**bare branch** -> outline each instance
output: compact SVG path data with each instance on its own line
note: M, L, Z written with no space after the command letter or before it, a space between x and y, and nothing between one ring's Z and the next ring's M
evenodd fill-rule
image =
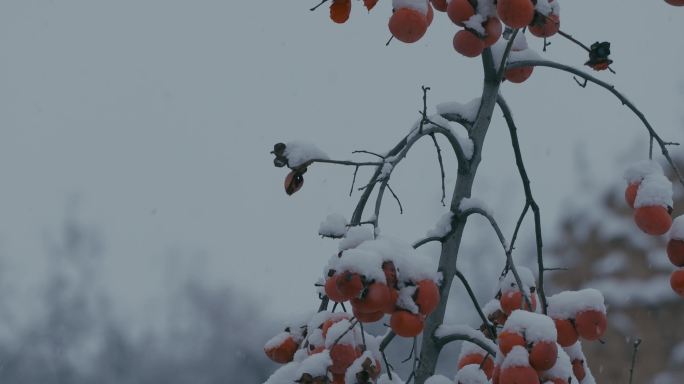
M500 94L497 99L497 103L502 111L508 126L517 166L522 181L526 199L526 207L523 211L516 227L516 234L529 206L533 210L535 225L535 234L537 257L538 271L538 290L542 306L543 313L547 314L547 302L544 287L544 272L545 270L543 260L543 241L541 229L541 217L539 208L533 196L528 175L523 162L520 146L517 134L517 128L513 119L512 113L505 100ZM513 273L518 273L514 269Z
M403 208L400 200L389 184L387 184L387 187L397 202L400 210L400 214L403 214Z
M477 300L471 287L464 275L458 270L456 270L456 275L465 287L468 294L475 308L483 323L488 329L493 337L496 337L496 327L490 323L483 311Z
M647 129L649 134L660 146L661 152L675 173L680 183L684 187L684 177L672 159L670 155L664 140L659 136L645 116L639 109L612 85L601 80L581 70L562 64L551 61L541 60L524 60L507 64L507 68L513 68L529 66L549 67L571 73L599 86L607 90L617 97L623 105L627 106L639 119Z
M328 1L329 0L321 0L321 2L315 6L311 8L310 7L310 11L314 11Z
M414 249L418 248L421 246L430 242L441 242L443 241L443 237L435 236L431 236L417 241L412 245Z
M438 161L440 166L441 176L441 181L442 195L441 202L442 206L446 206L444 201L446 197L445 188L445 174L442 156L441 154L441 150L434 134L430 134L431 137L436 148L437 153L438 157Z
M454 341L467 341L477 345L493 356L496 356L496 352L491 348L491 346L485 343L481 340L470 335L463 333L455 333L439 338L439 344L442 346Z

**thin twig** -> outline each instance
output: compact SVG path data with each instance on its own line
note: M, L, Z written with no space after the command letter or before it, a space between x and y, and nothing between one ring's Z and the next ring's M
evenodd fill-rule
M430 236L432 237L427 237L418 241L417 241L412 245L414 249L418 248L423 245L430 242L441 242L443 241L443 237L435 236Z
M357 174L359 169L359 166L356 166L355 169L353 176L353 178L349 193L350 198L352 195L355 183Z
M538 290L542 306L542 313L547 314L547 303L544 286L544 273L545 271L543 259L543 241L541 229L541 220L540 209L533 196L529 178L523 161L517 132L517 128L513 119L512 113L505 100L500 94L497 99L497 103L501 110L508 126L515 157L516 163L521 179L526 198L526 203L533 212L535 224L535 236L537 256L538 272ZM522 213L527 213L525 209ZM518 272L513 270L514 274ZM521 220L524 215L521 215Z
M478 314L485 325L491 333L492 337L496 338L496 327L490 323L479 304L471 287L464 275L458 270L456 270L456 275L465 287L468 294Z
M446 196L445 187L445 174L442 156L441 154L441 150L437 140L434 134L430 134L431 137L436 148L441 174L441 185L442 193L441 202L442 206L445 206L445 200Z
M390 192L397 202L400 210L400 214L403 214L403 207L400 200L389 184L387 184L387 187Z
M562 64L551 61L541 60L525 60L507 64L507 68L513 68L529 66L537 66L553 68L574 74L583 78L607 90L617 97L620 102L627 107L636 115L646 128L649 134L661 148L661 152L676 175L679 182L684 186L684 177L681 172L672 159L670 155L664 140L660 137L642 112L630 101L612 85L601 80L581 70Z
M385 156L383 156L374 152L369 151L365 150L355 150L351 152L354 154L360 153L372 155L380 158L384 160L385 158Z

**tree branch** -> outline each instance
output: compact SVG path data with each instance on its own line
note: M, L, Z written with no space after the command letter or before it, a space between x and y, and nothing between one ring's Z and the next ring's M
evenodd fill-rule
M545 294L544 285L544 274L545 270L543 260L543 241L541 229L541 217L539 208L533 196L528 175L523 162L520 146L517 134L517 128L513 119L511 111L503 97L500 94L497 98L497 103L502 111L505 119L508 126L517 166L522 181L526 199L526 205L516 226L516 236L522 221L529 207L533 211L535 224L535 234L538 270L538 290L542 306L542 312L546 315L548 306Z
M684 177L672 159L667 148L667 144L657 133L646 118L644 114L630 101L623 94L616 90L614 86L599 79L581 70L562 64L551 61L541 60L525 60L508 63L507 68L515 68L528 66L549 67L571 73L599 86L607 90L619 99L622 104L626 106L636 115L646 128L651 138L655 139L659 146L663 155L675 173L680 183L684 186Z

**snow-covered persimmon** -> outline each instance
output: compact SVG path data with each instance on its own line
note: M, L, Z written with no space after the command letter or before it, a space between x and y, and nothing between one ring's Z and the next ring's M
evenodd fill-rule
M472 353L464 356L459 359L458 364L458 369L462 369L465 365L474 364L480 366L483 372L484 372L488 379L492 378L494 370L494 361L491 356L487 356L479 354Z
M634 204L637 194L638 189L640 184L640 182L634 182L629 184L625 190L625 200L630 207L630 208L634 208Z
M337 302L341 302L348 301L349 297L341 293L337 287L337 282L339 275L333 275L328 278L325 282L324 289L326 296L331 300Z
M424 322L421 315L402 310L397 310L391 315L390 324L391 328L397 335L408 338L417 336L423 330Z
M500 374L499 381L500 384L539 384L539 379L536 371L532 367L528 366L513 366L511 367L507 367L502 369Z
M430 3L431 1L433 7L438 11L442 12L446 12L448 7L448 5L447 0L430 0Z
M501 351L505 356L516 346L525 346L526 342L523 336L517 333L508 331L502 331L498 336L498 344Z
M602 336L606 329L607 325L607 319L605 313L597 310L590 309L577 313L575 319L575 326L579 335L583 338L590 341L597 340Z
M351 5L351 0L334 0L330 6L330 18L334 23L342 24L346 22L349 18L351 11L352 3Z
M497 5L497 10L499 17L503 23L512 28L523 28L532 22L534 16L535 8L531 0L498 0Z
M539 37L550 37L554 35L559 31L560 27L560 17L555 14L550 14L547 16L541 16L539 22L531 24L528 29L532 35Z
M571 346L576 343L579 338L579 335L571 319L554 319L555 324L557 332L557 342L563 347L567 347Z
M440 294L439 293L439 289L435 283L431 280L420 280L417 285L417 289L414 296L414 301L418 306L420 314L427 315L436 309L439 303Z
M347 344L342 344L338 343L330 347L330 357L332 361L332 364L329 369L333 374L344 374L346 370L356 359L360 354L357 349L353 345Z
M684 0L664 0L669 4L675 6L684 6Z
M637 208L634 213L634 219L637 226L644 232L650 235L656 236L665 234L670 228L672 224L672 218L667 208L659 205L655 205L653 206L644 206Z
M467 57L476 57L480 55L484 51L485 47L484 41L472 32L468 30L459 30L455 35L453 41L453 46L456 51L461 54Z
M502 35L503 29L502 25L499 19L495 17L489 17L484 24L485 33L486 35L483 40L485 47L489 47L496 43Z
M264 349L267 356L273 361L277 363L284 364L292 361L295 353L299 347L299 345L291 335L282 334L282 335L277 336L267 343Z
M468 0L451 0L449 3L446 11L448 16L454 24L463 27L465 21L466 21L475 14L475 10L471 4Z
M518 289L517 291L509 291L502 294L500 299L501 307L504 313L508 315L514 310L523 309L529 311L536 311L536 295L529 295L530 304L529 305L521 293Z
M684 269L679 269L672 272L670 279L670 283L671 287L674 291L674 292L683 297L684 297Z
M349 298L357 297L363 289L363 282L360 275L347 271L346 271L339 275L336 281L337 287L339 292L343 295Z
M367 313L372 313L380 311L387 306L387 303L390 298L389 288L384 284L376 282L367 286L365 290L362 293L361 297L351 299L352 304L357 310L358 312Z
M535 343L530 351L529 361L531 366L538 371L545 371L551 369L555 365L558 355L558 351L557 344L554 342L541 341Z
M395 38L405 43L413 43L419 40L425 33L428 27L428 21L426 15L414 9L408 8L401 8L396 10L395 10L390 19L388 25L390 31Z

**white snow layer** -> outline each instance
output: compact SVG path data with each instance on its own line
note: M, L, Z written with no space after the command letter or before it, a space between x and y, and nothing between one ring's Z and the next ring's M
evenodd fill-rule
M492 350L497 350L497 346L489 339L485 337L483 333L478 330L476 330L469 326L462 324L443 325L439 326L435 332L435 336L440 338L445 337L451 335L464 335L470 338L477 340L482 343L489 346Z
M321 352L310 356L300 363L298 368L296 372L296 378L300 378L303 374L307 373L314 377L323 376L327 376L328 367L332 366L332 361L329 354L329 350L325 350Z
M484 36L486 33L483 24L486 20L486 17L477 13L476 13L464 22L464 26L471 29Z
M344 238L340 241L339 246L339 250L342 251L356 247L365 241L374 239L374 233L372 229L368 226L353 226L348 229Z
M653 160L642 160L644 161L637 162L633 164L625 170L624 174L624 178L628 184L639 182L648 175L655 174L663 175L663 170L659 163Z
M427 16L428 9L428 5L426 0L392 0L393 9L396 10L402 8L406 8L413 9Z
M458 384L488 384L489 382L486 375L483 370L480 369L479 365L475 364L469 364L460 369L455 376L454 381Z
M281 332L267 341L264 346L264 349L273 349L278 347L279 346L289 338L291 337L290 333L286 332Z
M670 239L679 240L684 240L684 215L676 217L673 221L673 223L670 232Z
M525 347L521 346L515 346L508 354L505 358L503 363L501 367L502 370L511 367L522 367L529 366L529 354Z
M489 208L486 203L481 200L477 198L472 197L470 198L464 198L460 201L459 205L459 209L461 212L465 211L469 209L480 209L490 216L492 216L491 210Z
M552 296L548 297L548 315L555 319L569 319L574 318L577 313L588 310L596 310L605 313L606 309L604 302L604 297L600 290L590 288L577 291L564 291ZM617 285L619 290L624 289L624 287L621 283ZM606 281L605 278L600 281Z
M442 375L434 375L430 377L425 381L425 384L454 384L454 382L450 379Z
M664 207L673 206L673 194L672 183L668 178L661 174L649 174L641 182L639 186L634 204L635 208L650 206L662 206Z
M517 333L524 336L527 342L537 342L542 341L555 342L557 338L557 332L553 320L549 317L545 315L522 310L516 310L511 313L504 325L503 330Z
M311 160L317 159L321 159L325 160L329 159L328 155L313 144L305 141L294 141L286 143L286 147L283 153L288 160L288 166L294 168L304 164Z
M537 3L535 7L536 10L545 16L552 14L559 15L560 11L560 6L558 1L550 0L537 0Z
M447 102L439 104L436 107L437 113L440 115L454 115L459 116L467 121L474 122L477 116L481 102L481 98L476 98L465 104L463 104L456 102Z
M453 212L450 211L443 214L438 221L433 229L429 230L426 235L429 237L443 237L447 235L452 229L451 222L453 218Z
M347 232L347 220L342 214L333 213L328 215L324 221L320 223L319 229L318 231L319 235L328 237L339 238L344 237Z
M518 286L516 281L515 276L510 269L507 274L502 278L500 279L498 287L502 294L504 293L521 290ZM531 287L536 287L535 279L531 271L527 267L518 266L517 271L526 294L530 294L529 293Z

